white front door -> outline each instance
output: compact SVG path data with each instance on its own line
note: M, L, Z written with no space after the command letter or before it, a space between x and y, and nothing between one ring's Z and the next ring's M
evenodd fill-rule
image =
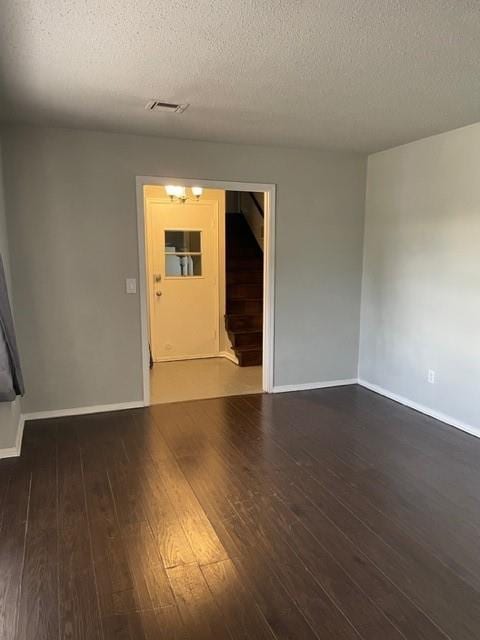
M218 324L219 320L218 271L218 202L203 200L198 202L172 203L168 200L151 200L148 204L147 221L150 285L150 328L152 355L155 362L215 355L219 350Z

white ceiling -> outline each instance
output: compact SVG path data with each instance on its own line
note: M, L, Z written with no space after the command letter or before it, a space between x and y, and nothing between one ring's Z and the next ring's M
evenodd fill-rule
M4 120L121 131L184 138L375 151L480 120L480 0L52 0L3 0L0 5L0 117ZM150 98L192 103L183 115L146 112L143 107Z

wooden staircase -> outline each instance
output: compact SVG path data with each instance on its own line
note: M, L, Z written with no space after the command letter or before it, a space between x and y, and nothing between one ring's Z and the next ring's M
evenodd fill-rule
M225 319L226 329L240 366L262 365L263 315L263 253L242 213L227 213L226 218L226 312Z

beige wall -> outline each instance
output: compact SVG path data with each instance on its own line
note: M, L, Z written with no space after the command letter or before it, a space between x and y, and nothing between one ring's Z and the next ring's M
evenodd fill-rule
M139 296L125 295L125 277L138 277L135 175L186 177L277 184L274 383L280 385L327 381L356 377L357 370L366 158L357 154L198 142L61 129L14 127L4 130L5 182L10 228L13 283L16 294L16 310L27 386L26 411L54 410L141 400L142 392L140 311Z
M219 352L224 352L235 358L225 327L226 292L225 239L225 191L213 189L204 189L202 198L218 202L218 267L217 276L219 287ZM148 211L148 203L149 199L162 198L168 197L163 186L147 185L144 189L146 208ZM149 282L152 282L153 273L149 273ZM148 235L148 229L146 229L146 238Z
M480 123L373 155L369 158L366 209L365 251L361 327L360 377L393 393L464 425L471 426L480 436L480 405L478 400L480 376ZM436 371L436 384L429 384L426 377L429 369Z
M10 449L16 445L16 438L20 417L20 400L18 399L12 403L0 403L0 456L3 449ZM3 188L2 159L2 150L0 145L0 255L2 256L6 272L7 280L7 284L10 284L9 252L8 247L6 215ZM10 286L9 295L12 303L12 292Z

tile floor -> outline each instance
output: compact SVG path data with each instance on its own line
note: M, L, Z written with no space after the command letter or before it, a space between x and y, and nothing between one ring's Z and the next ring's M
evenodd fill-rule
M262 393L262 367L240 367L225 358L210 358L204 359L169 362L155 364L151 372L150 380L151 392L151 404L157 404L190 400L256 393Z

